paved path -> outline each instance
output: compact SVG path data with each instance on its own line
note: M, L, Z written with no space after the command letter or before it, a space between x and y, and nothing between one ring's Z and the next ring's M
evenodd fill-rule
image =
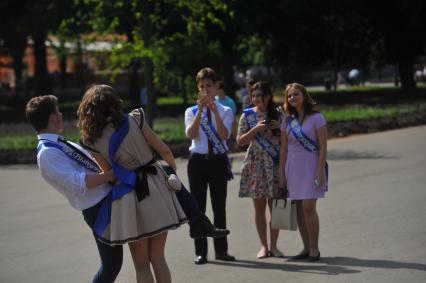
M237 262L230 264L212 260L208 265L198 266L193 265L193 243L188 237L188 226L183 227L170 233L167 245L167 256L174 282L359 282L426 282L426 150L426 126L333 140L329 141L329 161L331 169L330 191L325 199L318 202L321 225L320 244L323 260L314 264L271 258L260 260L255 259L259 244L252 218L252 206L249 199L239 199L237 195L239 176L229 184L228 221L231 232L229 239L230 253L238 258ZM33 283L88 282L98 265L97 252L92 238L79 213L73 211L62 197L43 182L35 166L6 166L0 168L0 283L29 282ZM283 231L278 244L287 255L294 255L302 248L298 233ZM135 282L130 255L126 247L124 264L117 283ZM241 166L242 154L235 154L234 168L237 174ZM186 160L179 160L180 175L185 176Z

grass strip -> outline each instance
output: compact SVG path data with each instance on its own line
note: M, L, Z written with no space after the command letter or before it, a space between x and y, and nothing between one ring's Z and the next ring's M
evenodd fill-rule
M324 109L322 112L328 122L347 121L352 121L383 117L392 117L407 113L418 111L426 108L426 105L408 105L385 108L376 108L372 107L368 108L362 108L356 109L350 108L338 110L330 109ZM184 121L183 117L174 118L160 118L154 121L154 131L159 135L161 139L167 143L185 141L186 139L184 132ZM17 150L30 149L35 149L37 142L35 135L23 132L23 133L1 136L0 139L0 149L13 149ZM64 138L73 141L79 141L79 134L77 129L69 129L64 132ZM240 117L236 117L237 122Z

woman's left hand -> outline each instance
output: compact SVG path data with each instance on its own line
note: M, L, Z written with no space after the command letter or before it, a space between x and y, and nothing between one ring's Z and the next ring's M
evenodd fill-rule
M317 173L315 179L316 180L318 181L318 187L322 186L323 185L325 180L324 173Z

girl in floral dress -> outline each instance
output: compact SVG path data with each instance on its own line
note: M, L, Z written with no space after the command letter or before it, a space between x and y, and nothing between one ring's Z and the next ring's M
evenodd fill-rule
M264 258L268 256L282 257L283 255L277 247L277 241L280 230L272 229L269 224L270 236L270 245L268 249L267 232L266 208L268 204L270 215L271 211L272 199L280 197L281 193L279 188L278 175L280 129L280 116L273 101L273 96L269 85L265 82L258 82L250 89L250 95L253 107L244 110L239 122L237 137L237 142L240 146L249 145L247 150L242 169L239 194L240 197L249 197L253 199L255 223L261 244L261 247L257 255L258 258Z

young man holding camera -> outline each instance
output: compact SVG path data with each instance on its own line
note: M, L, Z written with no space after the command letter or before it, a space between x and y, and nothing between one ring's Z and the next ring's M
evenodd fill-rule
M217 93L216 76L215 71L210 68L203 68L197 74L196 79L197 87L199 94L196 106L187 108L185 114L185 132L188 138L191 139L190 154L188 165L188 176L191 192L197 200L201 211L205 213L206 207L207 189L209 186L212 206L214 217L214 225L219 228L226 229L226 210L227 182L232 176L229 161L227 155L228 148L226 141L230 136L234 117L231 108L222 105L214 100ZM227 237L214 238L215 258L219 260L230 261L235 261L234 257L228 254ZM207 238L195 239L195 251L196 255L195 264L203 264L207 263Z

